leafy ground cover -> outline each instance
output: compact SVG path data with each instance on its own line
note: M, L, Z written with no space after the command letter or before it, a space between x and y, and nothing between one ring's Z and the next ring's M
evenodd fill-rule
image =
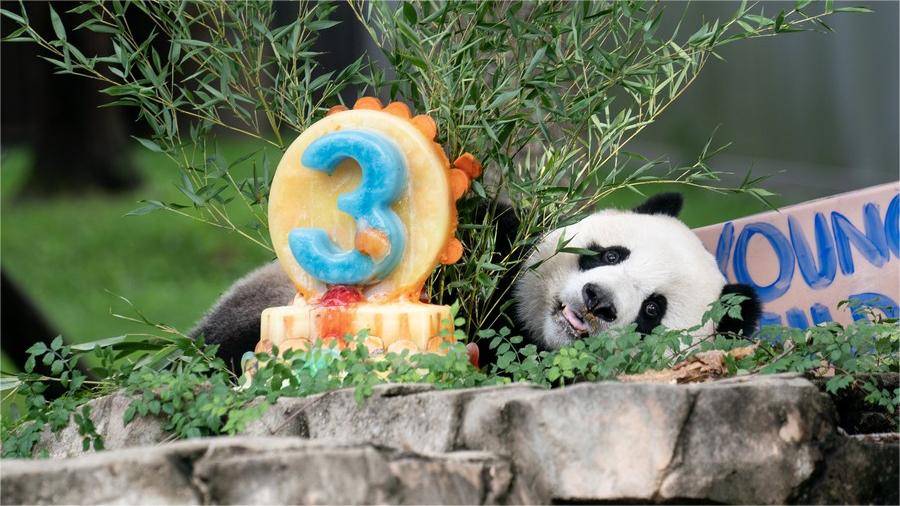
M123 337L84 345L66 346L59 337L48 345L40 342L31 348L25 374L3 378L2 391L18 392L25 400L22 416L5 419L2 427L3 457L30 457L44 429L61 430L73 419L83 437L83 450L103 450L103 440L90 418L88 399L122 388L134 397L124 416L124 423L149 414L165 419L165 429L182 438L239 433L280 397L300 397L340 388L355 387L357 400L363 403L379 382L427 383L439 388L461 388L524 381L548 388L564 386L575 382L633 378L663 374L694 358L713 365L692 380L756 373L797 372L827 378L825 389L833 394L852 386L865 392L865 402L880 408L896 429L900 388L884 388L872 374L896 373L898 365L897 346L900 336L896 322L871 314L869 319L844 328L837 324L822 325L806 331L784 329L780 342L752 341L738 335L715 335L698 341L690 334L703 326L680 331L658 328L648 335L638 334L633 326L577 341L556 351L540 351L506 331L484 331L481 335L498 354L498 361L479 370L470 363L462 330L456 329L457 343L446 348L445 353L371 355L364 344L365 333L347 340L352 344L338 350L336 341L315 343L307 350L287 350L277 359L279 350L254 355L257 367L252 377L235 377L215 355L215 350L157 324L158 337L136 339ZM739 316L742 296L730 295L713 304L703 320L717 320L724 315ZM74 367L78 356L92 353L99 362L100 381L89 380ZM51 400L43 395L50 384L61 384L66 393ZM52 369L49 377L32 372L38 360ZM465 323L459 317L454 323L460 328ZM712 364L711 357L719 357L719 364Z

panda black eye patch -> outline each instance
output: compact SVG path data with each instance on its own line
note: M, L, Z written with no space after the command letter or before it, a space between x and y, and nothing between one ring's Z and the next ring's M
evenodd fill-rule
M592 252L591 254L581 254L578 258L578 268L583 271L603 266L616 265L626 260L630 254L630 250L622 246L601 247L595 244L592 244L586 248Z
M667 310L667 300L664 296L657 294L652 294L643 301L641 307L640 311L635 321L637 325L637 331L643 334L647 334L660 324Z

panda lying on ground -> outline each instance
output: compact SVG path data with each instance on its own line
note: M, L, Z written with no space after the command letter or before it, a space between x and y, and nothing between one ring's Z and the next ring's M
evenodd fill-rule
M714 329L711 322L698 333L698 337L718 331L751 334L755 329L761 314L761 304L754 290L744 284L727 284L714 259L690 229L676 218L682 206L682 196L676 193L663 193L652 197L633 210L610 209L599 211L574 224L547 233L526 256L520 276L505 276L506 280L517 278L513 286L515 330L541 349L557 349L578 339L635 323L639 332L650 333L658 324L675 330L697 326L709 305L725 294L736 293L749 297L741 306L743 319L725 318ZM261 313L266 307L290 305L296 293L292 282L276 262L257 269L235 283L210 310L191 332L192 336L204 335L207 343L220 345L218 355L236 369L244 353L253 349L259 339ZM500 212L497 243L499 248L510 247L518 224L510 209ZM562 234L568 242L567 247L591 251L595 254L560 253L556 251ZM506 293L501 286L497 293Z

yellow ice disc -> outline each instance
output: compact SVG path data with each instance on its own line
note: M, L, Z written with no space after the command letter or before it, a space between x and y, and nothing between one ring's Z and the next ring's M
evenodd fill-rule
M449 183L449 163L441 148L425 135L415 122L400 115L378 110L361 109L335 112L314 124L300 135L288 148L279 164L271 187L268 210L271 239L279 261L304 297L311 300L325 292L327 286L303 270L294 258L288 243L288 233L295 228L318 228L324 230L335 244L346 250L357 247L356 224L353 218L336 207L338 195L353 191L360 181L360 168L353 159L344 160L331 175L305 167L301 162L304 151L313 141L327 134L347 129L367 129L384 135L394 141L406 159L408 174L407 191L390 207L400 218L406 229L407 237L405 250L398 266L379 283L362 288L368 300L388 301L403 298L416 301L426 279L439 262L442 253L455 228L455 206Z

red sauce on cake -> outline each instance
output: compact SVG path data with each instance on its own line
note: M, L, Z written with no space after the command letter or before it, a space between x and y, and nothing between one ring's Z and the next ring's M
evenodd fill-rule
M355 287L343 285L335 285L328 289L324 295L319 300L317 305L324 307L346 306L355 303L361 302L363 299L362 293Z
M318 335L327 343L336 339L338 349L342 349L347 345L343 337L351 333L352 314L348 311L349 306L362 301L363 297L360 291L354 287L342 285L337 285L331 287L319 300L316 305L323 308L328 308L320 313L317 318L316 327Z

